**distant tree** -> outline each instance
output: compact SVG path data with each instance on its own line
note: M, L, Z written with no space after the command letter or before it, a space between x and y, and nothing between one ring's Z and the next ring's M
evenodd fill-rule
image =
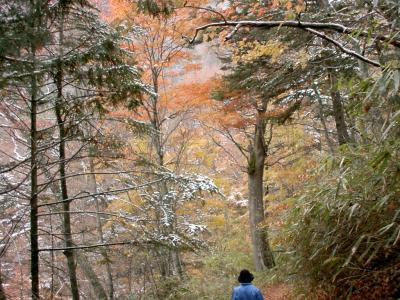
M254 263L257 270L262 270L266 268L272 268L275 264L268 240L268 234L265 217L264 196L266 192L264 188L264 172L267 167L267 159L270 153L271 142L273 138L273 127L285 123L300 106L299 99L288 99L288 104L276 105L274 101L280 102L279 96L283 92L282 88L288 83L283 78L288 79L276 70L288 71L278 63L265 66L265 60L261 63L255 59L250 62L232 65L232 72L224 77L226 88L222 89L223 101L222 110L230 113L229 119L222 122L222 134L232 141L243 155L247 162L246 172L248 176L248 182L250 229L252 237ZM267 73L263 72L270 72L271 77L275 75L275 84L274 88L263 89L261 86ZM260 56L267 60L268 53ZM276 51L279 47L272 46ZM243 137L237 136L241 132Z
M119 20L120 26L132 35L134 41L132 47L146 69L143 77L146 82L153 87L156 94L143 97L143 103L136 117L150 124L150 129L147 134L149 141L144 142L144 147L135 147L135 154L145 167L147 175L143 178L150 182L157 182L142 189L139 195L149 211L155 214L157 235L169 240L173 235L182 240L186 232L190 232L190 223L177 213L186 201L183 183L176 184L164 175L176 173L178 177L186 173L182 160L188 142L189 130L180 130L180 127L186 124L190 126L191 107L180 102L176 97L179 87L174 81L179 81L181 76L185 74L186 65L190 65L190 55L187 50L183 48L182 34L186 31L188 18L187 11L182 11L168 18L155 18L134 11L128 7L126 15ZM183 270L180 251L187 247L177 242L172 248L170 243L165 247L160 246L154 251L160 266L160 273L164 276L176 275L183 276ZM182 132L181 137L176 144L172 141ZM116 2L117 11L123 10L120 3ZM191 239L189 234L186 239ZM175 153L173 149L177 149ZM183 229L186 225L187 229Z

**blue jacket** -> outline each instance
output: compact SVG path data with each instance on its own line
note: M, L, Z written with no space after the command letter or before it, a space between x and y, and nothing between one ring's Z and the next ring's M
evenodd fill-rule
M260 290L250 283L242 283L238 286L233 289L232 296L231 300L264 300L264 299L260 291Z

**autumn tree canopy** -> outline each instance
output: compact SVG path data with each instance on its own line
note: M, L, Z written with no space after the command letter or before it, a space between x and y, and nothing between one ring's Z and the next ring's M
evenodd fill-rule
M248 268L255 276L254 282L266 299L399 299L400 202L399 197L400 4L395 0L337 1L291 0L90 0L46 1L0 0L0 299L229 299L240 270Z

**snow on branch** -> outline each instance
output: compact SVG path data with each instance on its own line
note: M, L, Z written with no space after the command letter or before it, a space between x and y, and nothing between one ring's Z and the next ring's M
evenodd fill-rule
M301 21L294 20L278 21L255 21L245 20L243 21L231 21L215 22L206 24L202 26L196 28L194 37L192 38L191 43L194 42L199 32L211 27L251 27L266 28L268 29L278 27L290 27L303 29L305 28L325 30L335 31L335 32L352 35L355 35L363 37L371 37L377 40L385 42L398 48L400 48L400 40L396 39L392 37L378 34L371 34L365 31L358 29L347 27L343 25L336 23L305 22Z
M160 175L162 175L167 181L171 181L175 183L182 191L182 198L185 200L191 200L195 198L198 193L204 191L212 193L220 193L218 187L213 183L211 179L203 175L199 174L191 174L187 173L183 174L176 174L172 172L161 172Z
M231 39L241 27L253 27L271 29L269 28L284 27L289 27L302 29L331 43L338 47L342 52L347 54L374 66L381 67L381 65L377 62L369 59L345 47L337 41L323 33L316 30L324 30L331 31L348 35L356 35L360 37L370 37L376 40L387 43L397 48L400 48L400 40L393 37L379 34L371 34L365 31L359 29L347 27L337 23L304 22L291 20L283 21L255 21L246 20L242 21L228 21L208 23L195 29L195 34L189 42L191 44L195 43L198 33L212 27L234 27L233 31L225 37L227 40Z

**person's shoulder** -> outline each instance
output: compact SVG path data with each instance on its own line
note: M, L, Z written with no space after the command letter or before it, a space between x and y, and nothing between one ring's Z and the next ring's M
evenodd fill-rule
M257 295L258 298L256 299L262 299L260 300L264 299L262 293L260 289L255 286L253 286L253 292L256 296Z
M254 291L258 291L259 293L260 289L253 285L251 285L251 287Z

